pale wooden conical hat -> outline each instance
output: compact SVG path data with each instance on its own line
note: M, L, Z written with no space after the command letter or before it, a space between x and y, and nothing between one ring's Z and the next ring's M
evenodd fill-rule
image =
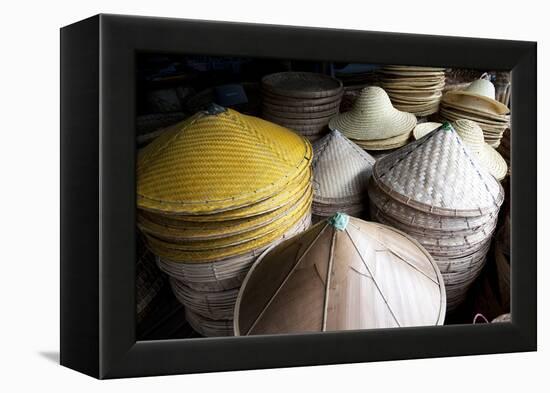
M312 165L313 173L314 201L328 204L333 203L341 203L347 200L355 200L359 197L366 198L367 185L375 162L374 158L344 136L338 131L332 131L331 133L315 143L313 147L314 151L314 157Z
M329 220L318 223L309 230L269 250L260 257L248 274L239 293L235 310L234 323L235 335L295 333L414 326L438 325L443 323L445 312L445 290L441 274L431 256L413 239L401 232L385 225L363 221L343 214L337 214Z
M452 127L448 126L431 133L427 136L404 147L378 160L373 171L373 178L381 189L391 194L393 198L415 209L439 215L459 217L477 216L497 211L503 202L504 194L502 187L496 180L472 155L473 155Z
M386 92L380 87L371 86L362 90L350 111L337 115L330 120L329 127L332 130L338 130L347 137L360 140L380 140L404 134L410 133L416 124L416 118L413 114L400 111L394 108Z

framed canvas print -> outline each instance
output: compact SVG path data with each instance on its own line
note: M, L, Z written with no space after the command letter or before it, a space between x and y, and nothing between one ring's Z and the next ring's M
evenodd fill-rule
M536 350L536 43L526 42L106 15L99 15L61 29L61 364L97 378L107 378L512 352Z

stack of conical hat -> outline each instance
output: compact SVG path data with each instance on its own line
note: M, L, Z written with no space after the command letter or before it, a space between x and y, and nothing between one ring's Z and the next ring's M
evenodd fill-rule
M436 67L404 66L389 65L382 67L379 71L380 75L379 79L382 87L386 90L394 106L399 110L412 113L418 116L427 116L438 111L443 89L445 85L445 69Z
M510 111L508 107L495 99L495 87L490 81L483 79L478 79L473 82L463 90L457 90L451 91L445 94L442 99L439 115L441 119L451 121L462 119L466 119L474 121L481 127L484 133L485 141L492 147L498 147L504 131L509 127L510 121L509 113Z
M354 103L351 110L333 117L328 124L330 129L339 131L344 135L366 150L384 150L393 149L405 145L409 139L412 131L416 124L416 118L413 114L400 111L394 108L386 92L380 87L371 86L364 89Z
M314 156L312 165L313 171L313 185L314 189L312 211L314 221L331 216L338 211L354 216L360 217L368 211L368 198L367 193L368 181L371 175L375 159L370 155L344 136L338 131L333 131L328 135L313 144Z
M259 258L248 274L240 290L235 312L234 322L236 335L296 333L397 327L438 325L443 324L445 313L445 289L441 273L431 256L420 244L404 233L387 226L362 220L339 213L315 225L308 230L270 249Z
M472 151L482 165L499 181L503 180L508 172L508 167L506 162L499 152L484 141L484 135L482 130L477 123L470 120L460 119L451 123L452 126L468 148ZM417 126L413 132L415 139L419 139L431 132L430 129L439 123L423 123L428 124L424 129Z
M293 130L313 142L326 134L329 119L338 112L343 93L342 83L338 80L323 74L304 72L282 72L265 76L262 80L262 117L265 119Z
M447 124L422 138L378 160L375 165L369 186L369 198L371 202L371 217L380 222L396 227L417 239L435 259L443 275L446 285L448 309L453 310L463 301L470 286L483 268L504 195L502 186L481 164L451 126Z
M137 183L138 225L144 234L149 247L157 256L159 267L172 277L172 286L176 295L191 313L195 328L202 317L210 327L212 321L222 321L217 325L231 327L230 318L238 287L255 258L268 247L308 227L311 219L311 173L312 148L308 141L289 130L272 123L214 105L209 111L199 113L168 130L139 152L137 163ZM227 328L226 333L231 334L233 329ZM213 331L206 328L198 331Z

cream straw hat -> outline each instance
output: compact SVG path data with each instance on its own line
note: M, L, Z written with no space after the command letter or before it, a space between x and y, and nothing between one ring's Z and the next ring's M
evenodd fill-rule
M433 131L440 127L443 123L433 122L425 122L419 124L414 128L413 132L413 136L415 140L417 140L428 134Z
M501 180L506 176L508 169L506 162L502 156L496 150L486 143L484 141L483 132L477 123L470 120L461 119L451 123L451 124L457 133L461 138L467 147L478 157L480 162L497 180Z
M332 130L337 130L349 138L360 140L380 140L393 137L411 132L416 124L416 118L413 114L400 111L394 108L387 94L382 88L372 86L363 89L349 112L337 115L330 120L329 127Z
M450 97L454 97L460 100L460 104L469 107L476 107L481 110L494 112L498 114L505 114L509 113L509 108L505 105L495 99L495 87L491 81L484 79L477 79L471 83L468 87L463 90L458 90L447 93Z

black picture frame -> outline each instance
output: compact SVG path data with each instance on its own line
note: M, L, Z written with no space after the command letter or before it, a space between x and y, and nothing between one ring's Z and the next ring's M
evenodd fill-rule
M537 349L536 161L537 47L535 42L529 42L231 23L102 14L62 28L61 35L61 364L97 378L109 378L373 361L528 351ZM191 339L185 340L136 341L135 316L135 130L135 51L149 52L223 55L341 61L387 64L406 64L504 70L512 70L512 128L512 163L514 174L511 185L512 245L511 293L512 323L388 329L291 335Z

